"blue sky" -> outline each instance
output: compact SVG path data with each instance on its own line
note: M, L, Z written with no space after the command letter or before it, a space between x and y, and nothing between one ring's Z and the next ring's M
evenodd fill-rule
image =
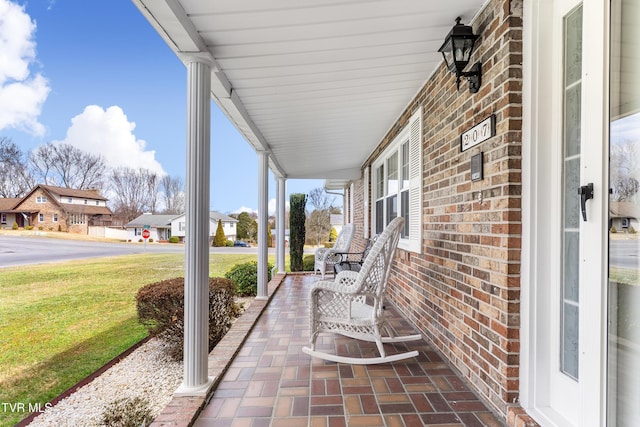
M185 176L186 69L129 0L92 1L84 0L0 0L0 136L9 137L26 152L42 144L53 141L64 141L84 150L103 155L110 166L144 167L174 176ZM234 212L242 208L255 210L257 206L257 155L212 102L211 169L211 208L224 212ZM305 192L323 185L322 180L288 180L286 193ZM269 195L270 206L274 206L275 182L271 175Z

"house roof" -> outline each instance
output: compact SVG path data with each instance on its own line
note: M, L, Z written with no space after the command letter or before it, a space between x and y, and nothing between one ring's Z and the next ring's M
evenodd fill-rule
M216 222L220 219L224 222L238 222L238 220L234 218L221 213L216 211L210 211L210 218L211 220Z
M82 190L73 189L61 187L39 184L34 189L39 187L51 193L56 195L69 197L79 198L83 198L95 200L100 200L105 201L109 199L101 196L98 189Z
M9 212L34 212L38 210L31 209L27 210L18 208L22 202L33 194L36 189L41 188L50 194L55 196L80 198L85 199L105 201L108 200L98 194L98 190L78 190L41 184L37 184L24 198L8 198L0 199L0 211ZM94 215L112 215L111 211L107 206L84 205L78 205L62 203L53 200L53 202L63 210L67 212Z
M149 214L143 214L141 215L125 225L125 227L131 228L142 227L145 225L148 225L154 228L170 227L173 219L181 215L169 214L171 215Z
M169 227L172 221L185 216L185 214L181 214L177 215L173 214L169 215L151 214L142 214L124 226L130 228L141 227L144 225L149 225L155 228ZM216 222L220 219L224 222L238 222L236 219L215 211L210 211L210 220Z
M13 208L23 199L19 198L0 198L0 212L5 212L13 210Z
M69 204L60 204L61 208L65 211L69 213L83 214L92 215L112 215L112 211L108 207L104 206L81 205Z
M293 179L314 178L337 180L358 179L363 164L432 74L442 65L442 57L438 50L459 15L465 24L470 22L487 0L462 0L342 1L318 1L314 2L274 0L213 1L183 0L133 0L140 11L179 58L186 63L192 54L211 61L211 94L215 102L255 150L269 152L269 166L276 176ZM451 91L456 89L451 78Z

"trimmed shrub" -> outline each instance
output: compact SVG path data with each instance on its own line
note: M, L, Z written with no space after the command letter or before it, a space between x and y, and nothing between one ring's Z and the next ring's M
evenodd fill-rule
M331 227L330 233L329 236L329 242L335 242L337 238L338 234L336 229L334 228L336 227Z
M253 296L257 295L257 269L258 263L255 261L248 262L234 265L230 270L225 273L225 277L231 280L235 283L236 291L239 296ZM268 273L268 281L271 280L273 265L268 263L267 269Z
M146 326L150 334L166 342L168 354L176 360L181 360L183 356L184 328L184 278L175 278L150 284L141 288L136 295L138 318L141 323ZM225 278L209 278L209 351L211 351L228 330L233 319L238 316L239 310L235 302L236 291L233 281Z
M154 239L153 238L149 238L148 241L149 243L153 243L154 241Z
M225 246L228 247L232 247L234 246L234 242L232 240L228 240L225 242Z
M149 425L152 420L152 413L148 399L136 397L134 398L123 398L115 400L106 406L102 414L102 425L110 427L137 427Z
M637 233L636 229L632 226L630 226L629 229L629 233L631 234L635 234Z
M313 271L315 263L315 255L305 255L303 258L303 271Z
M215 247L222 247L226 245L226 243L227 239L226 239L221 220L219 218L216 231L213 241L212 245Z
M30 225L28 225L24 227L26 231L27 230L33 230L34 227Z
M290 268L292 272L302 271L303 265L304 246L306 235L305 227L306 215L305 211L307 196L301 193L295 193L290 195L290 214L289 218L290 230L290 242L289 246L290 258Z
M179 237L177 236L171 236L168 241L170 242L168 243L179 243Z
M611 233L617 233L617 230L615 226L612 226L610 230Z
M13 231L14 230L18 230L18 228L19 228L17 223L14 222L12 226Z

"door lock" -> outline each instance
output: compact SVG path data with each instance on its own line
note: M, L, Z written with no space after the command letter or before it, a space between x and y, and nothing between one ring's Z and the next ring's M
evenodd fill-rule
M581 209L583 221L587 221L586 212L586 201L594 198L594 190L593 183L589 183L589 184L579 187L578 192L580 196L581 202Z

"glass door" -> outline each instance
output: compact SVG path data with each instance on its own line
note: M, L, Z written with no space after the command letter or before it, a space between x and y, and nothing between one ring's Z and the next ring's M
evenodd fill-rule
M609 426L631 427L640 426L640 199L640 26L640 2L636 0L613 0L611 4L610 65L609 182L610 189L609 204L609 215L608 348L608 383L607 416Z

